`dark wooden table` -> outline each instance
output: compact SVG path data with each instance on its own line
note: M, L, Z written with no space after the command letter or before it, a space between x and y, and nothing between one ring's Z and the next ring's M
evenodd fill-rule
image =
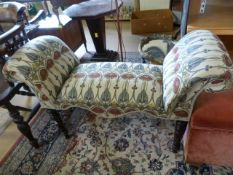
M64 13L73 19L77 19L86 20L91 36L93 40L96 51L95 57L99 57L103 58L106 57L117 56L117 52L108 51L106 48L106 42L105 25L105 21L104 16L114 13L118 10L116 9L122 7L122 1L118 1L118 7L116 8L115 0L90 0L81 3L72 5L63 11Z
M86 46L86 43L82 26L80 22L80 20L73 20L69 17L66 15L58 15L60 16L60 20L63 26L59 25L59 21L55 15L53 15L49 17L47 16L44 20L40 20L38 23L39 27L34 30L27 33L28 37L32 39L39 36L46 35L51 35L56 36L63 40L73 51L76 51L80 46L83 42Z

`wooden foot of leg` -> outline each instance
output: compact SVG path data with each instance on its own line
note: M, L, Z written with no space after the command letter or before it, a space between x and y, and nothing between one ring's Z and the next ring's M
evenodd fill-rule
M64 134L66 138L70 138L70 136L67 129L64 124L62 120L58 111L57 110L47 109L48 114L57 122L59 127Z
M184 133L186 129L187 123L189 122L181 121L176 121L174 136L172 148L172 150L175 154L176 153L179 151L181 143L181 141L183 137Z
M17 125L18 130L26 137L27 137L31 145L36 148L39 148L39 145L37 139L36 140L32 134L31 129L27 122L25 122L23 118L20 114L18 110L13 106L11 104L7 104L6 106L8 110L10 115L13 119L13 120Z

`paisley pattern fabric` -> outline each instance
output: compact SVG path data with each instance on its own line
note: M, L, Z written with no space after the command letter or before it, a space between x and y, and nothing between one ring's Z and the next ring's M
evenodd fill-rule
M179 101L184 100L184 104L190 109L196 97L203 89L207 89L212 92L219 91L230 88L232 83L231 76L232 78L232 63L231 59L224 46L217 36L210 32L205 30L198 30L188 34L179 41L168 54L165 58L163 66L163 96L164 106L166 111L173 111L176 106L180 106Z
M71 107L82 107L104 117L120 117L122 114L142 111L157 117L178 120L188 121L191 115L193 103L200 92L207 90L213 92L220 91L232 87L232 63L230 57L221 41L209 31L199 30L188 34L178 42L165 58L163 66L137 63L107 62L97 63L79 64L75 55L60 39L50 36L39 37L29 42L23 47L16 52L4 67L3 71L7 79L19 81L26 83L35 93L39 99L43 108L47 108L60 110L67 109Z
M42 106L48 108L56 108L57 104L56 99L62 87L65 82L69 77L71 72L77 64L77 58L74 53L70 50L66 44L59 39L55 37L51 36L42 36L30 41L23 47L18 50L4 66L3 71L8 80L14 81L18 81L26 83L34 92L40 101Z
M144 111L160 117L166 117L163 109L162 94L162 67L147 64L133 63L124 63L120 62L112 63L104 62L106 63L92 63L82 64L75 69L64 85L60 94L57 100L62 103L61 109L72 106L79 106L88 109L97 114L103 114L104 116L113 117L126 113L138 111Z

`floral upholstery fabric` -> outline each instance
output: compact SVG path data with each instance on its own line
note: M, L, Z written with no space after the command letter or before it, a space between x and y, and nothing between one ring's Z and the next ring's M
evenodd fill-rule
M14 81L18 81L26 83L29 87L33 90L40 101L42 106L48 108L54 108L56 105L56 99L65 82L70 76L71 72L77 64L77 59L74 53L70 50L66 44L59 39L55 37L51 36L42 36L30 41L23 47L17 50L11 58L5 65L3 69L3 72L8 79Z
M65 108L68 106L79 106L88 109L97 114L103 114L108 117L112 117L130 112L141 111L147 112L160 117L168 117L164 114L162 98L162 66L136 63L124 63L120 62L110 63L106 62L104 63L88 63L79 65L73 72L64 85L60 94L58 100L62 104L61 109Z
M184 105L191 111L190 109L194 100L199 93L204 89L209 90L213 92L223 90L231 87L232 67L232 63L231 59L224 46L217 36L210 32L205 30L198 30L188 34L179 41L168 54L165 58L163 66L163 96L164 106L166 111L173 111L176 106L181 106L180 100L181 101L185 99ZM187 114L187 109L182 112Z
M25 46L18 50L4 66L3 71L6 77L10 80L14 80L24 82L33 90L40 101L43 108L57 109L60 110L72 107L79 107L87 109L99 115L103 114L106 117L116 117L126 113L139 111L149 113L155 116L170 119L188 121L191 115L193 103L198 95L202 90L207 90L213 92L220 91L232 87L232 63L230 57L221 41L214 35L208 31L200 30L191 33L187 35L177 43L165 59L163 66L157 65L136 63L114 62L110 62L79 64L75 55L60 39L50 36L39 37L28 42Z

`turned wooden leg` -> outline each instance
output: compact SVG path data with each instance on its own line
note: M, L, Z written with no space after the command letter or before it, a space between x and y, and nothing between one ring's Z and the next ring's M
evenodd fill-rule
M172 148L172 152L177 153L179 151L181 143L181 141L183 137L184 133L186 129L187 123L189 122L181 121L176 121L174 135L173 143Z
M36 148L39 148L39 145L37 139L34 138L32 134L31 129L27 122L25 122L23 118L20 114L18 110L12 105L9 103L8 103L5 105L8 110L10 115L13 119L13 120L17 125L18 130L26 137L27 137L31 145Z
M59 127L64 134L66 138L70 138L70 136L67 129L64 124L62 120L58 111L57 110L47 109L48 114L57 122Z

